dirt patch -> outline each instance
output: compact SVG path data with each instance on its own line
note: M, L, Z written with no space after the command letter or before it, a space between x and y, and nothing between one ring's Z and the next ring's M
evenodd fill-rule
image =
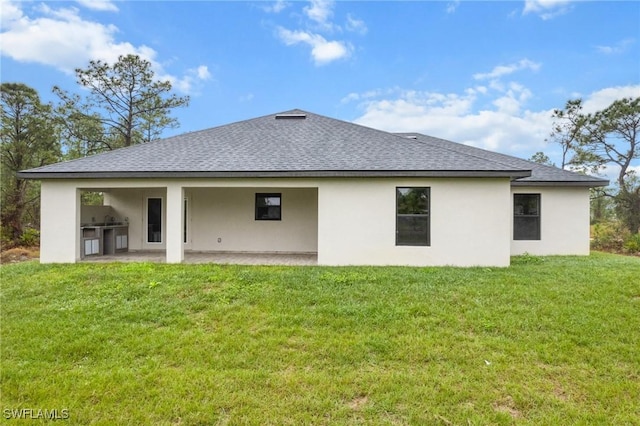
M562 387L558 384L555 385L553 392L556 397L562 401L567 401L569 398L567 394Z
M493 407L496 411L508 414L513 418L522 418L522 413L517 409L512 397L508 396L493 404Z
M368 397L365 395L361 395L359 396L358 396L348 403L348 405L352 410L359 411L368 401Z
M18 247L0 252L0 264L6 264L15 263L39 259L40 253L38 247Z

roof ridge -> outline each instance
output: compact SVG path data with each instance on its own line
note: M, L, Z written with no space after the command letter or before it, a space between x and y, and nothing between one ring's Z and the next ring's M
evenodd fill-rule
M298 109L294 109L275 113L265 114L260 116L247 119L238 120L228 123L217 125L203 129L197 130L188 131L164 138L157 139L159 140L165 140L182 137L189 135L194 135L210 131L216 129L222 128L246 122L263 119L270 116L274 116L280 114L294 113L294 112L298 111L302 113L308 113L304 111Z

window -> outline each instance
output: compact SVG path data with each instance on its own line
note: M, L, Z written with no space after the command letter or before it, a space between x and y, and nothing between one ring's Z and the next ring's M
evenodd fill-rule
M514 223L513 227L514 231L513 240L540 240L540 194L514 194Z
M147 198L147 226L148 228L147 243L158 243L162 242L162 198Z
M255 214L255 220L281 220L281 193L256 193Z
M396 190L396 245L401 246L430 246L430 218L429 214L430 206L430 188L410 187L398 187Z

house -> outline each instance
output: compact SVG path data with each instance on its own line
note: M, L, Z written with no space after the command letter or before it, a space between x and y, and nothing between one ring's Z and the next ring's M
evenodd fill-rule
M19 172L22 178L41 179L41 262L74 262L91 255L124 251L164 251L167 263L181 263L186 252L254 252L317 253L318 265L469 265L508 266L512 255L527 253L542 255L589 254L589 188L607 185L607 181L416 133L393 134L299 110L293 110L190 133L83 158ZM88 191L104 193L104 206L81 206L81 193Z

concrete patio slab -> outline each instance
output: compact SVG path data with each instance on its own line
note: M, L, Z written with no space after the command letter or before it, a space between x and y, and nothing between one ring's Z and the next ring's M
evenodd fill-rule
M317 265L317 253L253 253L219 252L185 252L184 259L184 263L195 264L207 263L224 264L257 265ZM97 256L89 256L81 261L85 263L133 262L142 262L165 263L166 259L164 252L130 252L113 255Z

